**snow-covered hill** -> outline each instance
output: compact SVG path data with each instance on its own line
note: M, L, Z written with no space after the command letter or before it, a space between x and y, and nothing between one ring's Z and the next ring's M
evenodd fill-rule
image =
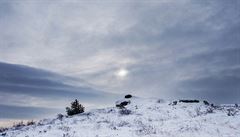
M117 102L118 104L124 101L131 102L123 110L115 107L103 109L98 109L94 110L70 117L42 120L36 124L30 126L26 126L15 129L13 128L1 133L0 136L13 137L137 137L141 136L152 137L240 137L240 109L237 105L233 106L218 107L204 104L203 102L197 103L187 103L177 102L177 104L162 100L154 99L144 99L134 97L130 99L124 99Z

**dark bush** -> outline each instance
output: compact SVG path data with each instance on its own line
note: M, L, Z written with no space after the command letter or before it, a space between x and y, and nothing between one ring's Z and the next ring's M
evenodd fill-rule
M24 121L22 121L18 123L13 125L14 128L16 129L20 129L25 126L27 126L22 122Z
M5 131L9 129L7 128L0 128L0 133L4 132Z
M130 105L130 101L124 101L119 104L116 104L116 107L121 108L119 109L124 108L125 108L125 105L126 107L129 103Z
M126 98L132 98L132 95L129 94L124 97Z
M58 120L62 121L62 120L64 116L63 114L58 114L57 117Z
M122 115L127 115L131 114L131 110L129 110L125 108L122 109L118 112Z
M213 113L214 112L214 108L210 107L207 109L207 113Z
M157 102L158 103L162 103L166 101L162 99L158 99Z
M36 123L32 120L33 121L28 121L26 125L28 126L33 125Z
M67 115L70 116L81 113L83 113L85 108L80 104L79 105L79 101L77 99L71 103L71 108L67 107L66 108Z
M227 110L227 115L230 116L235 116L236 115L238 111L236 109L232 108L228 109Z
M179 100L179 102L188 103L199 103L199 100Z
M208 101L204 100L203 103L206 105L210 105Z
M177 101L173 101L173 102L168 105L170 105L175 106L173 105L177 105Z
M177 101L175 101L174 100L173 105L177 105Z

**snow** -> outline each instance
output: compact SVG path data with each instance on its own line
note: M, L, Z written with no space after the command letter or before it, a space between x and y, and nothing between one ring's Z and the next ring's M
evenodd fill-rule
M0 134L0 136L13 137L240 137L240 107L230 106L213 107L205 105L202 102L198 103L177 103L177 105L168 105L172 102L155 99L146 99L134 97L130 99L123 99L116 102L118 104L124 101L130 101L130 104L127 105L124 110L130 110L131 114L120 114L121 109L113 107L102 109L97 109L70 117L65 117L62 119L47 119L39 121L38 124L22 127L18 129L12 128ZM229 110L236 112L233 116L228 116Z

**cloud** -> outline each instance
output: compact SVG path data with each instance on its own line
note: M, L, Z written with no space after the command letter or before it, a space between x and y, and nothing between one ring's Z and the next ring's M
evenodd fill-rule
M224 75L220 76L210 76L202 78L196 79L187 80L183 81L179 87L181 87L175 93L179 95L178 96L184 97L188 96L189 99L191 97L203 99L207 99L213 102L220 103L238 103L240 95L239 91L240 87L240 77L234 76L227 76Z
M88 87L84 86L74 86L68 83L73 83L70 81L76 80L76 79L68 77L55 73L40 69L33 68L21 65L2 63L1 61L0 66L0 97L1 101L0 105L1 118L10 118L12 115L14 118L18 116L13 112L20 110L22 110L19 118L25 116L25 118L30 118L36 116L39 111L39 116L48 112L64 112L64 108L74 99L80 99L81 103L82 103L88 106L94 103L99 103L98 107L99 106L108 104L113 101L119 96L114 94L108 93ZM82 84L84 84L83 81L78 81ZM34 113L29 113L32 111Z
M56 115L56 112L61 112L61 110L50 108L52 109L47 108L35 107L26 107L18 106L2 105L0 104L1 113L0 114L0 120L5 119L34 119L46 117L49 117L49 115L54 116L52 115Z
M4 62L8 62L18 64L22 64L55 72L79 79L84 79L79 83L88 83L89 87L113 93L126 93L130 92L140 96L156 96L167 98L189 97L195 95L194 97L206 97L206 92L197 93L196 91L205 88L212 91L211 93L219 94L218 98L211 98L214 100L224 102L219 95L225 95L224 91L218 89L217 83L222 83L218 80L220 75L222 81L231 80L229 81L238 80L232 75L237 75L239 64L239 32L240 22L239 3L237 0L225 1L198 1L182 0L180 1L133 1L115 2L111 1L103 2L81 2L73 1L69 2L63 1L30 2L24 3L14 1L4 3L10 8L1 8L1 15L0 28L2 31L0 38L1 43L0 60ZM48 79L37 79L29 77L23 79L21 85L10 86L6 84L0 88L7 90L15 90L18 88L24 92L32 96L32 90L38 91L38 93L46 88L51 89L49 95L55 96L59 90L65 97L71 91L76 91L76 89L60 81L52 81ZM128 69L129 73L126 79L120 80L114 76L115 72L121 68ZM208 79L213 86L203 84L200 79ZM191 90L191 94L187 94L181 95L179 89L184 90ZM14 78L7 83L18 83L19 79ZM32 86L24 87L26 82L31 82ZM235 97L230 93L231 97L225 101L230 102L231 98ZM56 90L56 87L65 87ZM232 87L238 87L235 83ZM228 75L222 74L227 71ZM235 93L239 91L230 91ZM45 86L38 86L41 84Z

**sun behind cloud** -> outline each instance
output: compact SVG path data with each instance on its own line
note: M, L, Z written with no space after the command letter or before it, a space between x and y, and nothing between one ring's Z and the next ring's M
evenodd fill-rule
M126 77L129 73L129 71L123 68L121 69L120 69L116 72L116 76L120 78L122 78Z

